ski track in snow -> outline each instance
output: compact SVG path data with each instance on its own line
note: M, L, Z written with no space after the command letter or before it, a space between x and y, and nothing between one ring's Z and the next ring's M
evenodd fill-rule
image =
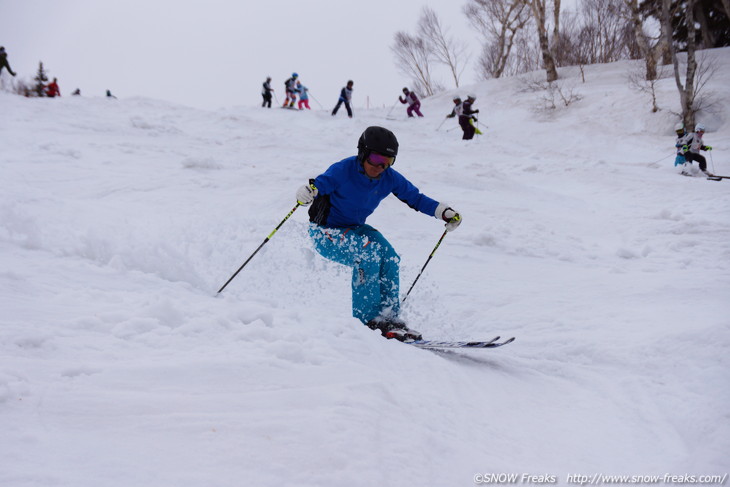
M327 109L301 113L242 107L210 112L143 98L112 100L98 98L24 99L0 92L2 151L0 155L0 302L3 310L0 326L0 486L337 486L472 485L478 472L552 474L564 485L568 474L723 474L729 471L728 377L730 252L730 183L678 176L673 164L673 109L678 97L672 78L658 82L659 113L651 114L647 96L630 90L624 78L630 62L586 67L586 84L571 67L560 72L584 99L551 113L535 110L538 94L523 91L515 79L493 80L458 91L475 91L485 135L463 142L454 120L435 130L451 107L452 91L423 101L424 120L385 120L386 110L356 110L355 119L332 118ZM353 154L361 130L376 123L394 130L402 145L395 167L428 195L451 204L465 216L461 228L448 234L405 304L403 316L429 339L462 340L517 336L515 343L495 350L433 352L382 339L350 316L350 272L316 255L306 236L306 208L299 209L219 297L215 292L293 207L295 189L336 161ZM389 197L368 221L385 234L402 256L401 290L407 290L443 231L440 224ZM708 87L721 99L722 110L706 115L709 170L730 175L730 126L726 121L730 49L713 50L719 68Z

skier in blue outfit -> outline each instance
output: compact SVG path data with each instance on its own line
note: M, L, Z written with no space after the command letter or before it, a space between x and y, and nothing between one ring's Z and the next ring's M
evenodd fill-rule
M678 122L675 126L675 132L677 136L677 140L675 142L675 146L677 150L674 165L677 166L683 166L683 174L685 171L684 169L686 161L683 148L687 144L688 135L682 122Z
M340 96L337 103L332 112L332 116L335 116L343 103L344 103L348 114L349 119L353 117L353 111L352 113L351 103L353 87L354 82L352 80L348 80L346 86L341 89Z
M366 129L358 140L358 155L347 158L333 164L323 173L299 189L296 194L298 203L305 206L311 204L309 233L316 249L323 257L352 268L352 314L370 328L380 330L383 336L401 340L421 338L421 334L408 328L403 320L399 318L400 307L399 286L399 257L392 246L379 231L365 223L366 219L388 195L392 194L415 210L444 221L448 231L454 230L461 222L461 216L446 203L438 202L423 194L401 174L392 168L398 153L398 142L394 134L385 128L374 126Z

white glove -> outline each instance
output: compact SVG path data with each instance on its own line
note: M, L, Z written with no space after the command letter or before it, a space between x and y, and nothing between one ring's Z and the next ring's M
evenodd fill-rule
M303 206L307 206L312 203L318 192L317 188L311 183L303 186L298 189L296 193L297 202Z
M451 231L457 228L460 224L462 219L459 213L454 210L444 203L439 203L436 209L435 213L435 217L446 222L445 226L447 231Z

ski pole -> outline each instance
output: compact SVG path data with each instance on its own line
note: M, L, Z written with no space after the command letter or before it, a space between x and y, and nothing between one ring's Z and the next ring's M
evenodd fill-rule
M396 105L400 100L400 96L399 98L393 105L389 111L386 115L386 118L390 116L391 113L396 106Z
M714 164L714 161L711 150L710 153L710 157L712 166L712 170L713 174L716 174L716 172Z
M410 293L423 272L442 242L448 232L448 229L443 232L443 233L423 266L401 302L401 304L404 303Z
M317 98L309 91L309 94L322 109L324 109L323 105L319 102Z
M449 117L446 117L437 128L436 131L437 131L441 128L448 118Z
M221 293L226 287L238 274L248 263L256 254L274 235L279 229L291 216L297 209L301 204L297 202L296 206L290 211L278 225L264 240L260 245L248 258L232 276L228 280L218 291L217 294Z

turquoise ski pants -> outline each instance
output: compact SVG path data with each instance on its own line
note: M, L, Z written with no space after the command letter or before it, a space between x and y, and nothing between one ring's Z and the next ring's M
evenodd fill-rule
M399 265L400 259L391 245L380 232L368 225L348 228L330 228L311 223L309 232L318 253L328 259L352 268L352 304L353 316L365 323L379 316L386 317L397 317L400 310L399 287Z

